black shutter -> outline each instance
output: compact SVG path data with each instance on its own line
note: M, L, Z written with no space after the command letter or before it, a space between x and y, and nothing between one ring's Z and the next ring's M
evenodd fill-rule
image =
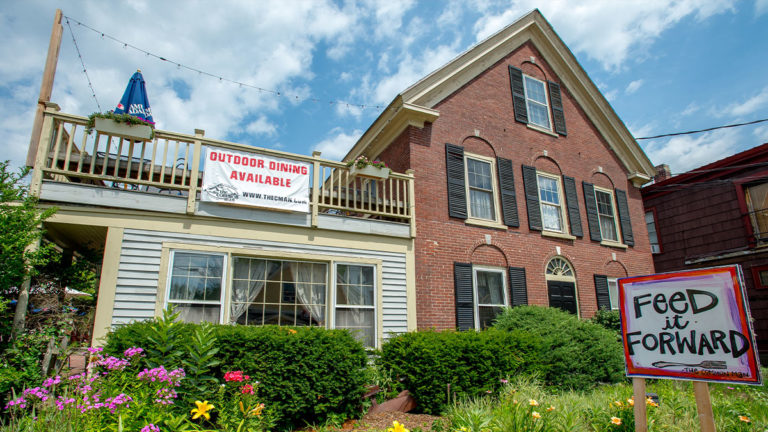
M510 227L519 227L519 220L516 202L516 195L514 185L513 163L510 159L498 158L497 160L501 197L502 209L504 224Z
M634 239L631 225L630 214L628 206L627 196L625 190L615 189L616 200L618 213L621 226L623 240L625 245L634 246Z
M570 230L571 234L577 237L583 237L577 194L575 182L574 178L566 176L563 176L563 183L570 225Z
M527 124L528 121L527 109L524 86L523 77L521 69L509 65L509 70L514 112L515 120L519 122Z
M472 264L454 262L454 269L455 290L456 310L456 322L459 330L466 330L475 329L474 318L474 307L472 267Z
M541 210L540 211L539 201L537 179L536 169L533 167L524 165L522 166L524 189L526 198L527 210L529 225L529 230L541 231L542 227Z
M519 267L509 267L508 271L509 273L509 281L511 296L511 302L512 306L526 305L528 304L525 268Z
M465 182L464 153L463 147L446 143L446 167L448 196L449 216L462 219L467 219L467 204Z
M583 182L583 189L584 193L585 207L587 214L588 225L590 233L590 239L594 241L601 241L602 239L600 229L599 220L597 212L597 207L593 184L585 182Z
M595 274L594 279L598 309L604 309L609 310L611 309L609 289L608 285L607 276Z
M559 84L549 81L548 83L550 99L553 115L554 131L561 135L566 136L567 134L560 88Z

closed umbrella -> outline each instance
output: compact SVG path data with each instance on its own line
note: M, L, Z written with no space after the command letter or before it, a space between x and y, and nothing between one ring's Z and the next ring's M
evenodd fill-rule
M146 93L145 82L140 70L138 70L132 76L124 93L114 112L117 114L128 114L139 118L154 125L154 123L148 98Z

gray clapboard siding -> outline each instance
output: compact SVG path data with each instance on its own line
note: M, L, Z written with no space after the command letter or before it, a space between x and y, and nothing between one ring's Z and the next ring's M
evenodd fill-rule
M379 259L382 263L381 307L384 337L388 337L389 333L399 333L407 331L406 285L406 254L391 252L382 252L349 248L327 248L322 246L191 234L130 229L125 229L118 272L112 324L119 325L154 316L161 256L163 242L172 242L190 245L221 246L233 248L256 249L273 252L277 258L282 252L307 253L328 257L343 262L345 257L355 257Z

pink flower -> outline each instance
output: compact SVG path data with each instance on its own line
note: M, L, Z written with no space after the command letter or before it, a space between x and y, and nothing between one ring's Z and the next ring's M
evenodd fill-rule
M160 432L160 428L157 426L153 424L148 424L142 428L140 432Z
M241 389L241 393L244 394L253 394L254 392L253 386L249 384L245 384Z
M249 380L251 378L247 375L244 375L243 372L238 370L239 371L232 371L225 373L224 378L225 381L230 382L240 382Z
M133 357L133 356L142 354L144 350L141 348L136 347L132 347L124 351L124 356L127 358Z

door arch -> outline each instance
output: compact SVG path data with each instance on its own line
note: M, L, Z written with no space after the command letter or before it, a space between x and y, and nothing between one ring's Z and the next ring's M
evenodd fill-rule
M561 256L554 256L547 264L545 272L545 278L547 283L549 304L550 307L556 307L579 316L578 301L575 273L572 266L568 260Z

